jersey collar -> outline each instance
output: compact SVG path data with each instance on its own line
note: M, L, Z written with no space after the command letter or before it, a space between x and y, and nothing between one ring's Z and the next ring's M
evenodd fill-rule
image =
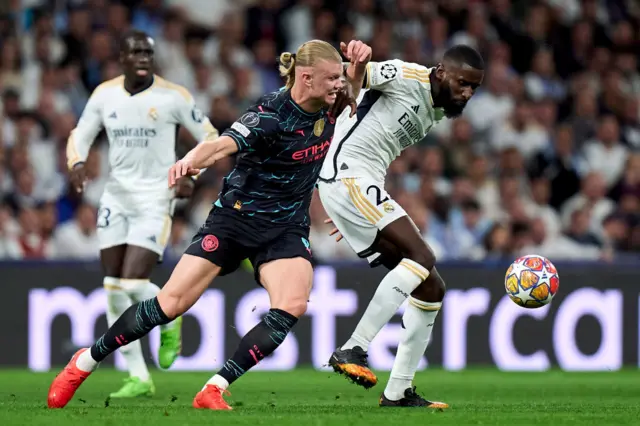
M292 99L291 94L291 90L289 89L284 92L284 100L285 108L289 111L296 115L303 117L314 117L325 116L327 109L323 108L317 112L313 113L310 113L304 110Z

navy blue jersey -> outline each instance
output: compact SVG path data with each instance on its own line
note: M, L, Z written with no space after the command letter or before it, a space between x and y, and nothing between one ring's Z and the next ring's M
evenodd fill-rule
M234 209L247 215L265 219L274 224L292 224L308 227L310 223L308 213L313 190L334 133L335 121L324 109L316 113L307 113L292 100L289 89L265 95L228 129L222 135L233 138L239 149L235 168L224 180L224 185L216 205Z

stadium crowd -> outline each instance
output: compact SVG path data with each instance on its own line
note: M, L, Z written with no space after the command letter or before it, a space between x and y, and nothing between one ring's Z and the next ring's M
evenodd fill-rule
M226 129L259 94L282 87L274 58L283 50L293 51L306 40L317 38L336 43L356 38L371 43L375 61L396 58L433 66L448 46L464 42L482 51L488 66L485 81L459 120L442 122L418 145L406 150L393 164L387 179L388 191L407 210L440 260L506 258L531 252L557 259L608 259L640 252L640 4L632 0L435 0L145 0L118 2L103 0L67 1L17 0L0 4L0 259L98 259L96 228L97 205L108 173L106 138L101 134L87 162L90 180L81 198L67 186L65 143L92 91L99 83L119 75L117 38L128 28L144 30L155 38L158 74L189 89L218 130ZM200 179L194 198L179 202L166 256L179 257L208 213L232 160L220 162ZM312 206L312 246L318 262L357 258L344 241L336 244L323 220L327 217L316 197Z

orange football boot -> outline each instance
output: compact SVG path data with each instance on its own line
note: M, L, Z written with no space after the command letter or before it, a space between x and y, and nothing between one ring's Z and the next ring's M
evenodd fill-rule
M378 380L376 375L368 368L368 355L359 345L351 349L342 349L338 348L332 355L329 361L329 365L333 367L334 371L345 376L355 384L368 389L376 385Z
M223 397L224 394L230 395L229 390L223 390L219 387L215 385L206 385L205 389L197 393L193 401L193 407L199 409L222 410L232 410L232 407L227 404Z
M76 365L76 362L81 353L89 349L85 348L77 351L70 361L60 373L55 378L50 387L48 395L48 408L64 408L72 398L77 390L91 373L80 370Z

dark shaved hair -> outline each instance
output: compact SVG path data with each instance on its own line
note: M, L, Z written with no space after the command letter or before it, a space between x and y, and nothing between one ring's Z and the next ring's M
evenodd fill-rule
M128 48L129 44L129 40L141 39L150 40L153 38L147 34L148 33L138 30L131 30L124 33L119 40L119 44L120 52L124 51Z
M480 53L473 48L467 45L455 45L445 52L443 59L465 64L475 69L483 71L485 67L484 61Z

